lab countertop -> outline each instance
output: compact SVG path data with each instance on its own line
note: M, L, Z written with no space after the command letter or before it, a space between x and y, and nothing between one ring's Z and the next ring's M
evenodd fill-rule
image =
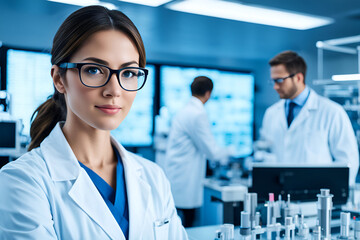
M204 180L204 187L208 189L208 191L211 191L211 195L224 202L233 202L244 201L245 197L245 195L248 191L247 183L245 182L230 182L226 181L226 182L219 180L208 178Z

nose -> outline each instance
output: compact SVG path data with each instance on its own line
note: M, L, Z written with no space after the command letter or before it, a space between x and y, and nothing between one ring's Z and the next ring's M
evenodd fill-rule
M123 90L120 85L117 77L116 74L112 74L112 75L108 83L104 86L104 89L103 93L104 97L117 97L121 95L121 91L123 91Z
M278 83L274 82L273 88L275 89L273 90L277 90L281 87L280 86Z

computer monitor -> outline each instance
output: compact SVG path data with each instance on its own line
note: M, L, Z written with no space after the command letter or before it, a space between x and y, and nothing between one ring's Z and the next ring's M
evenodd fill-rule
M17 155L20 151L20 139L21 121L19 120L0 120L0 156L10 156Z
M236 151L234 157L244 157L248 156L252 153L253 133L254 105L254 75L249 72L234 71L208 68L162 65L160 68L160 99L161 107L166 107L171 118L190 100L191 94L190 86L195 77L200 76L206 76L213 80L214 86L210 99L205 105L211 126L212 132L218 145L224 147L232 145Z
M317 201L317 194L320 193L320 189L325 188L330 189L330 193L334 195L333 200L333 204L344 204L347 202L349 191L349 169L346 164L336 163L327 166L315 164L281 164L277 163L267 164L255 164L253 168L252 177L252 186L249 191L257 193L259 202L263 202L267 201L270 193L274 193L276 197L281 194L283 199L286 199L287 194L290 194L292 201Z
M29 136L30 134L30 120L33 113L39 105L46 101L48 97L54 93L53 81L50 74L51 66L51 57L50 53L30 50L24 50L9 48L7 48L6 55L6 89L8 94L10 94L10 107L9 111L12 117L16 119L21 119L24 125L22 134Z

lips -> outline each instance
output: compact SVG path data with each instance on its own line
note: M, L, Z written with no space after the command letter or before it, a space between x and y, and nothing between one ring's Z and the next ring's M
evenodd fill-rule
M118 113L121 109L121 107L116 105L102 105L98 106L94 106L103 112L107 114L114 114Z

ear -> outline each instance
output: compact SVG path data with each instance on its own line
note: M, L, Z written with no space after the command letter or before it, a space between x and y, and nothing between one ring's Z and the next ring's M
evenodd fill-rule
M207 91L206 94L207 99L210 99L211 97L211 91Z
M304 77L303 73L299 72L301 73L298 73L296 74L297 82L302 83L304 83Z
M55 87L59 92L64 94L65 92L65 88L63 79L60 74L60 69L57 65L53 65L51 69L51 75L53 79L53 82Z

